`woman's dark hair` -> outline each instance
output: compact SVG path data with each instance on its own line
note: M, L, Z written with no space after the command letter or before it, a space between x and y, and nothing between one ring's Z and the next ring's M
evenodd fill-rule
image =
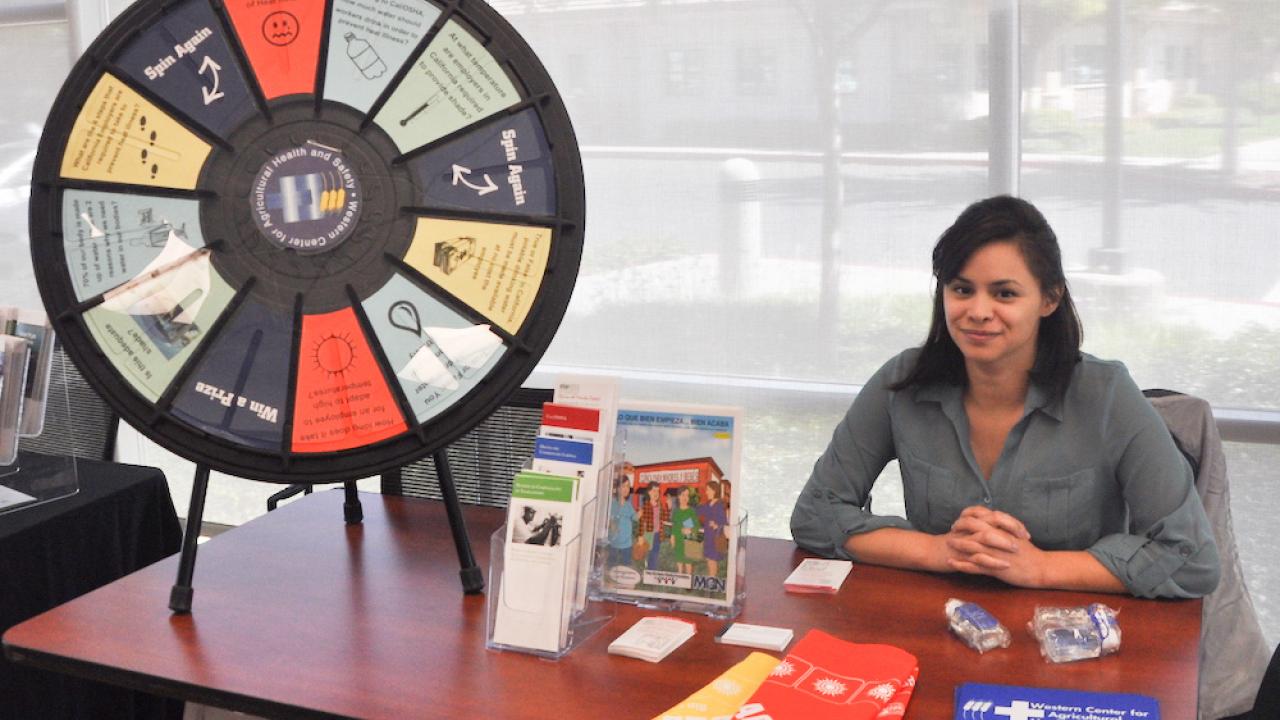
M914 366L905 378L892 385L893 390L936 383L967 386L967 377L962 354L948 332L943 303L945 286L957 277L971 256L982 247L993 242L1013 242L1019 249L1030 271L1039 283L1042 293L1057 300L1058 306L1052 314L1041 319L1038 331L1035 363L1030 373L1032 382L1046 386L1059 396L1065 392L1075 365L1079 361L1083 330L1067 285L1056 235L1043 216L1030 202L1010 196L997 196L976 202L967 207L939 239L933 251L933 273L937 279L929 333Z

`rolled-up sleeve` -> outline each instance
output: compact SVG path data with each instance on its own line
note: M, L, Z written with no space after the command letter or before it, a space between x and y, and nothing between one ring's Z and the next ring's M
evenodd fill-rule
M1129 534L1109 534L1101 538L1087 550L1114 574L1133 595L1141 597L1201 597L1213 591L1219 580L1218 554L1212 529L1194 485L1192 470L1175 445L1166 425L1126 373L1119 377L1106 423L1120 455L1115 472L1130 514Z
M869 508L870 491L876 479L887 463L895 457L890 408L892 396L889 386L904 358L899 356L882 367L867 383L835 430L829 445L817 461L809 478L797 499L791 518L791 531L796 544L821 556L854 559L845 548L845 541L851 535L886 527L911 528L910 524L905 518L873 515Z

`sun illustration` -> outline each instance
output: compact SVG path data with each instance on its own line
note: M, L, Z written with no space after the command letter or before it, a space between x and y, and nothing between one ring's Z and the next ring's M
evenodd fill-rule
M350 368L353 363L355 354L354 346L348 334L328 334L317 342L312 352L312 357L316 368L332 375L340 375Z
M904 715L906 707L904 704L897 702L893 702L886 705L876 717L900 717Z
M872 688L868 693L873 698L886 702L891 699L896 693L897 689L893 684L887 683L883 683Z
M821 694L834 697L842 694L847 690L847 686L838 680L829 677L817 680L814 684L814 690Z
M783 660L777 665L771 673L771 675L779 677L785 677L791 675L796 670L795 665L788 660Z
M714 690L724 695L734 695L742 691L742 686L737 682L728 678L722 678L715 681L712 686Z

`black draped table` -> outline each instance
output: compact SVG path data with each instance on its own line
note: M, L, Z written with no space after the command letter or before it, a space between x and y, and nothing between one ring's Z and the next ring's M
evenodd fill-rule
M52 608L142 568L180 550L181 531L163 472L155 468L77 459L79 492L69 497L0 515L0 632ZM126 718L181 717L181 703L123 689L0 661L0 718ZM50 459L34 453L21 453L20 467L31 468Z

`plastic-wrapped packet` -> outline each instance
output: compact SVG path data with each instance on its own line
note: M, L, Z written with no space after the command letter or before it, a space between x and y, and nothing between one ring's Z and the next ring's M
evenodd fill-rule
M1048 661L1059 663L1101 657L1118 651L1121 643L1121 633L1116 610L1102 604L1095 603L1081 607L1037 607L1028 628L1039 642L1042 656Z
M969 646L981 653L1000 647L1008 647L1011 642L1010 632L987 611L977 604L951 598L945 604L945 610L951 630Z

